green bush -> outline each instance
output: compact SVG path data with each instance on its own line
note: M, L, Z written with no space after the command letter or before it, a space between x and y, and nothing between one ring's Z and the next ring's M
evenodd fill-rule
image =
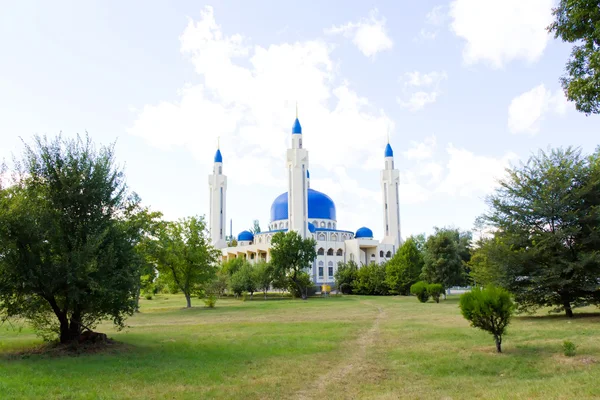
M151 293L145 293L144 296L146 300L152 300L153 298L153 294Z
M472 326L486 331L493 335L496 345L497 352L501 352L502 335L505 333L506 328L510 322L514 308L514 304L508 292L500 288L491 287L484 289L474 288L472 291L464 294L460 297L460 307L462 315L470 322Z
M439 303L440 297L444 292L444 288L441 284L433 283L432 284L428 284L426 288L427 292L433 299L436 303Z
M427 283L422 281L419 281L411 286L410 289L410 293L416 296L420 302L424 303L428 301L429 297L429 294L427 290Z
M570 357L575 356L576 352L576 346L573 342L569 341L564 341L562 346L564 355Z
M216 304L217 300L217 298L216 296L211 294L203 300L207 308L214 308Z

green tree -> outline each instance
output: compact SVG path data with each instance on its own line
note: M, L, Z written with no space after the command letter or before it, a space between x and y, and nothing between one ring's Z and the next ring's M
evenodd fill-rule
M266 300L267 298L267 293L270 288L273 281L273 268L271 264L262 260L257 262L254 266L254 272L255 280L258 289L262 291Z
M410 286L410 293L416 296L420 302L425 303L427 302L430 296L429 292L427 290L428 285L425 281L420 281Z
M14 185L0 190L0 312L7 317L16 317L28 319L39 334L48 340L58 334L61 344L79 339L84 329L93 329L98 322L110 318L119 328L123 327L125 318L134 311L140 276L135 246L140 241L140 231L132 227L128 220L140 199L128 194L123 174L115 165L113 145L96 150L90 138L64 139L60 136L52 140L35 136L33 147L26 144L23 157L14 167Z
M211 281L206 290L207 294L215 296L218 298L222 297L229 286L229 280L230 276L221 269L219 269L216 274L215 278Z
M472 326L486 331L493 335L496 345L497 352L501 353L502 338L511 319L514 308L514 304L510 297L510 293L500 288L490 287L485 289L474 288L472 291L461 295L460 302L460 307L462 315L470 322Z
M244 258L240 257L237 257L226 261L222 263L221 270L224 273L230 276L232 275L240 269L242 265L246 262Z
M397 294L406 295L410 294L410 286L417 282L424 266L423 254L419 249L417 242L414 237L410 236L403 244L393 257L386 265L386 282L391 294Z
M488 200L490 210L481 220L495 229L497 238L502 244L492 262L499 267L503 287L513 293L520 310L529 311L541 306L555 306L555 312L564 310L567 316L573 316L572 308L588 304L600 304L600 292L597 287L600 274L600 149L588 157L583 157L580 150L570 148L553 150L549 153L541 151L526 163L509 170L507 178L501 181L498 189Z
M476 286L499 286L502 282L502 271L499 265L494 261L503 258L502 251L505 250L499 237L489 237L478 240L475 247L471 251L471 258L468 264L470 270L469 274L471 279Z
M338 263L338 267L334 275L336 284L339 291L345 294L352 294L355 289L358 270L358 267L355 261L350 260L346 263L340 262Z
M271 260L271 264L273 265L275 277L286 277L295 286L301 294L302 299L307 299L308 295L307 293L308 287L306 284L306 280L302 278L301 273L307 271L316 257L316 241L311 238L304 239L295 231L278 232L272 237Z
M259 225L259 220L253 220L253 225L250 229L250 233L251 232L255 235L261 232L260 223Z
M201 217L188 217L175 222L165 222L161 224L154 247L154 254L158 271L167 279L175 284L178 289L183 293L186 299L186 307L190 309L192 295L201 293L211 281L215 278L217 270L217 263L220 252L211 245L206 229L205 220Z
M553 9L554 21L548 28L549 32L554 33L555 37L569 43L577 43L573 47L570 58L566 65L566 74L560 80L568 100L575 102L577 110L587 114L600 114L600 7L597 0L560 0L558 6Z
M252 299L253 298L253 294L257 289L256 275L254 271L254 266L247 261L245 261L239 269L239 270L234 273L231 278L232 285L232 291L238 295L242 294L244 292L250 293Z
M467 240L463 239L468 235L461 235L456 229L442 228L436 228L434 234L428 237L425 245L424 258L424 265L421 278L430 283L441 283L444 289L465 283L465 259L469 251L466 245Z
M387 295L389 290L386 281L386 268L384 264L370 263L372 264L364 265L357 270L357 277L354 289L356 293L366 295Z
M426 288L427 293L431 296L436 303L439 303L440 297L444 293L444 289L442 285L438 283L431 283L433 284L428 284Z

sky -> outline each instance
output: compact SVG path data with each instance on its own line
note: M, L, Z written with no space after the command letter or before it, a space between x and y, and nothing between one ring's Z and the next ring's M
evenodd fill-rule
M432 232L435 227L451 226L466 230L473 229L475 219L486 210L485 197L494 191L506 168L517 165L542 148L575 146L590 154L598 144L600 116L583 116L565 99L559 83L571 46L553 38L544 28L551 23L553 0L349 1L184 1L36 1L3 2L0 18L0 158L10 162L36 134L73 136L88 133L98 146L115 143L118 164L125 170L128 185L150 209L162 211L167 219L208 214L208 179L219 139L227 182L227 219L232 219L234 234L250 227L256 218L266 231L272 201L285 190L285 153L290 144L296 104L303 129L304 147L309 150L311 187L330 195L337 207L338 228L353 231L364 225L372 229L377 239L383 237L382 197L379 178L388 137L400 175L402 236Z

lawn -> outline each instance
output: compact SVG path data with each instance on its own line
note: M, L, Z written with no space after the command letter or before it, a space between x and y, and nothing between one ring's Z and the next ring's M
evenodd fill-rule
M29 329L15 330L5 324L0 327L0 399L190 399L233 398L253 399L372 398L376 399L555 398L600 398L600 316L595 308L580 309L573 320L543 312L533 316L515 317L504 340L504 354L496 354L492 337L469 326L459 313L456 296L439 303L419 304L415 298L350 296L299 300L219 300L215 309L206 309L199 299L191 310L182 309L185 299L177 295L164 295L152 300L142 300L141 312L128 320L128 328L118 333L108 325L99 328L124 345L105 353L75 356L21 355L23 350L39 345L40 341ZM561 346L564 340L573 341L578 347L576 357L563 356Z

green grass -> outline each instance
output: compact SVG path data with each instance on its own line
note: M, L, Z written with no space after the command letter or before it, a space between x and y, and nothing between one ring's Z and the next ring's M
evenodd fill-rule
M18 332L6 325L0 326L0 399L165 399L236 398L253 399L312 398L438 399L491 398L600 398L600 329L600 317L595 308L578 310L581 316L572 320L544 313L531 317L515 317L503 344L504 354L496 354L492 337L487 333L471 328L459 313L456 297L437 304L417 302L416 298L347 296L302 300L219 300L215 309L208 309L196 298L194 308L185 311L183 296L163 295L151 300L141 300L142 312L129 319L127 329L117 333L109 324L98 328L126 345L110 352L77 356L17 355L41 342L27 327ZM562 346L565 339L577 344L577 356L564 357Z

